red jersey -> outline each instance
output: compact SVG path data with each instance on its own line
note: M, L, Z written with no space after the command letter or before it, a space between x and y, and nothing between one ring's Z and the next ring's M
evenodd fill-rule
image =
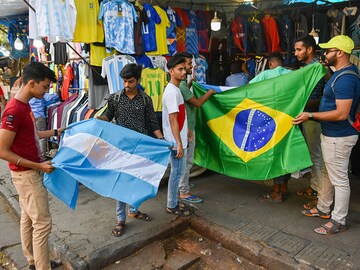
M2 119L2 124L1 128L4 129L15 132L16 133L11 149L15 153L19 155L19 156L37 163L40 162L40 156L38 146L37 137L37 133L34 120L34 117L29 104L26 104L14 98L12 98L8 103L3 114ZM29 170L29 168L18 166L12 163L9 163L10 170L15 171L22 171Z

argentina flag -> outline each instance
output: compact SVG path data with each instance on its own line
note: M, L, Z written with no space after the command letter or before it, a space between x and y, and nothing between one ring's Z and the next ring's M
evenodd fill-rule
M211 89L215 90L218 93L226 91L237 88L239 87L223 86L219 86L206 84L198 83L199 87L200 86L207 91Z
M98 194L118 200L138 207L144 201L155 196L162 178L169 162L171 144L167 141L156 139L111 123L101 120L91 119L70 125L61 139L59 150L52 161L55 168L54 172L50 174L45 174L44 183L47 189L71 208L75 208L79 192L77 183L81 183Z

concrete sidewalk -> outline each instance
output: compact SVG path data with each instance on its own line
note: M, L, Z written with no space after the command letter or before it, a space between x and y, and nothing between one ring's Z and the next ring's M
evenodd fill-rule
M115 200L101 197L81 185L78 203L74 212L52 195L49 196L54 228L50 237L55 257L60 257L64 264L63 269L100 269L120 259L130 255L153 241L174 235L189 227L208 238L221 243L223 247L227 248L257 264L269 269L360 269L360 178L351 177L352 192L348 225L350 229L342 233L330 236L319 236L312 230L327 221L322 219L306 217L301 214L302 206L308 199L296 196L295 192L307 186L307 179L292 179L289 184L290 194L284 203L267 203L257 201L259 194L269 193L271 181L259 182L242 181L214 173L207 172L191 181L195 184L194 193L204 199L204 203L197 204L195 215L189 218L178 218L165 212L167 187L160 187L157 197L145 202L139 209L153 217L153 221L147 222L130 219L127 220L124 236L117 238L110 235L115 222ZM0 208L0 249L15 262L18 269L27 267L26 262L21 253L17 218L10 217L11 213ZM18 217L20 212L14 189L5 162L0 161L0 192Z

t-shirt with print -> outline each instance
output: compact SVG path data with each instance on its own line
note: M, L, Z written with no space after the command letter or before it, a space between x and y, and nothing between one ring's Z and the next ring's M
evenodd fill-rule
M199 55L198 42L198 35L197 31L198 27L198 22L197 24L198 19L194 10L186 10L190 21L190 25L186 28L186 51L195 55Z
M34 121L34 117L29 104L26 104L20 101L13 97L8 103L2 117L2 123L1 128L11 131L16 133L13 143L11 147L11 151L23 158L38 163L40 162L40 156L37 141L37 136L36 129ZM10 170L15 171L24 171L30 169L11 163L9 163Z
M165 89L162 100L163 109L162 114L163 133L166 140L174 143L174 149L176 149L177 145L170 126L169 114L174 113L179 113L177 118L179 126L180 136L183 148L187 148L187 139L188 127L186 111L183 97L178 87L169 82Z
M143 55L145 51L144 50L144 45L142 33L142 25L146 25L149 21L149 19L147 15L145 10L141 4L137 3L133 3L137 16L138 19L136 23L134 23L134 34L135 54L138 55Z
M191 91L186 82L187 81L182 81L179 86L180 90L185 102L186 112L188 121L188 125L189 129L193 131L195 130L196 120L196 108L191 104L187 101L190 99L195 96L194 95L192 91Z
M151 97L155 112L161 112L162 110L162 98L165 86L166 86L167 82L167 76L165 71L160 68L145 68L142 72L141 80L141 84L144 89L144 92L150 96Z
M160 24L162 20L157 12L154 7L147 3L146 3L142 5L149 19L149 21L147 25L143 24L142 31L145 52L155 51L157 50L156 37L156 33L155 26L156 24Z
M157 49L156 51L152 51L147 53L149 55L165 55L169 53L167 45L166 30L170 26L170 22L168 18L167 14L162 8L158 6L154 6L155 9L161 19L161 23L160 24L156 24L156 39Z
M137 17L136 12L133 5L125 1L121 2L109 1L107 2L102 2L100 6L100 10L99 14L98 19L103 21L105 36L105 41L106 47L110 49L115 48L116 50L125 54L135 54L134 39L134 21L137 22Z
M104 42L104 32L102 23L98 19L98 15L100 8L98 0L75 0L76 10L77 10L76 23L73 41L74 42L90 43L97 42Z
M168 18L170 22L170 26L166 30L167 39L167 43L169 54L167 55L171 56L175 54L176 52L176 42L177 44L176 35L176 28L182 25L182 23L180 18L174 10L170 7L163 7L167 14Z
M181 8L174 8L174 9L177 14L181 19L182 25L176 28L176 33L177 47L176 45L177 52L182 52L186 51L186 26L187 28L190 24L190 20L187 14L186 10L185 10Z

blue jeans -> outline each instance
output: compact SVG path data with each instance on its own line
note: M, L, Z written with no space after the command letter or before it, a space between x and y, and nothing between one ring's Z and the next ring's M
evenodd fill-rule
M179 183L179 190L180 194L188 194L190 191L189 183L189 179L190 171L193 165L194 154L195 146L195 131L193 131L193 140L190 142L188 142L188 146L187 150L186 159L185 172L181 178L180 182Z
M171 168L170 175L168 183L167 206L169 208L174 208L177 206L178 202L178 189L180 180L183 175L184 175L187 155L186 156L187 150L188 149L184 149L184 156L181 158L176 158L177 151L172 149L170 159Z
M119 221L125 222L126 220L126 205L128 205L124 202L118 201L116 201L116 211L117 221L121 222ZM132 213L136 213L138 211L137 208L132 207L134 206L129 205L129 212Z

